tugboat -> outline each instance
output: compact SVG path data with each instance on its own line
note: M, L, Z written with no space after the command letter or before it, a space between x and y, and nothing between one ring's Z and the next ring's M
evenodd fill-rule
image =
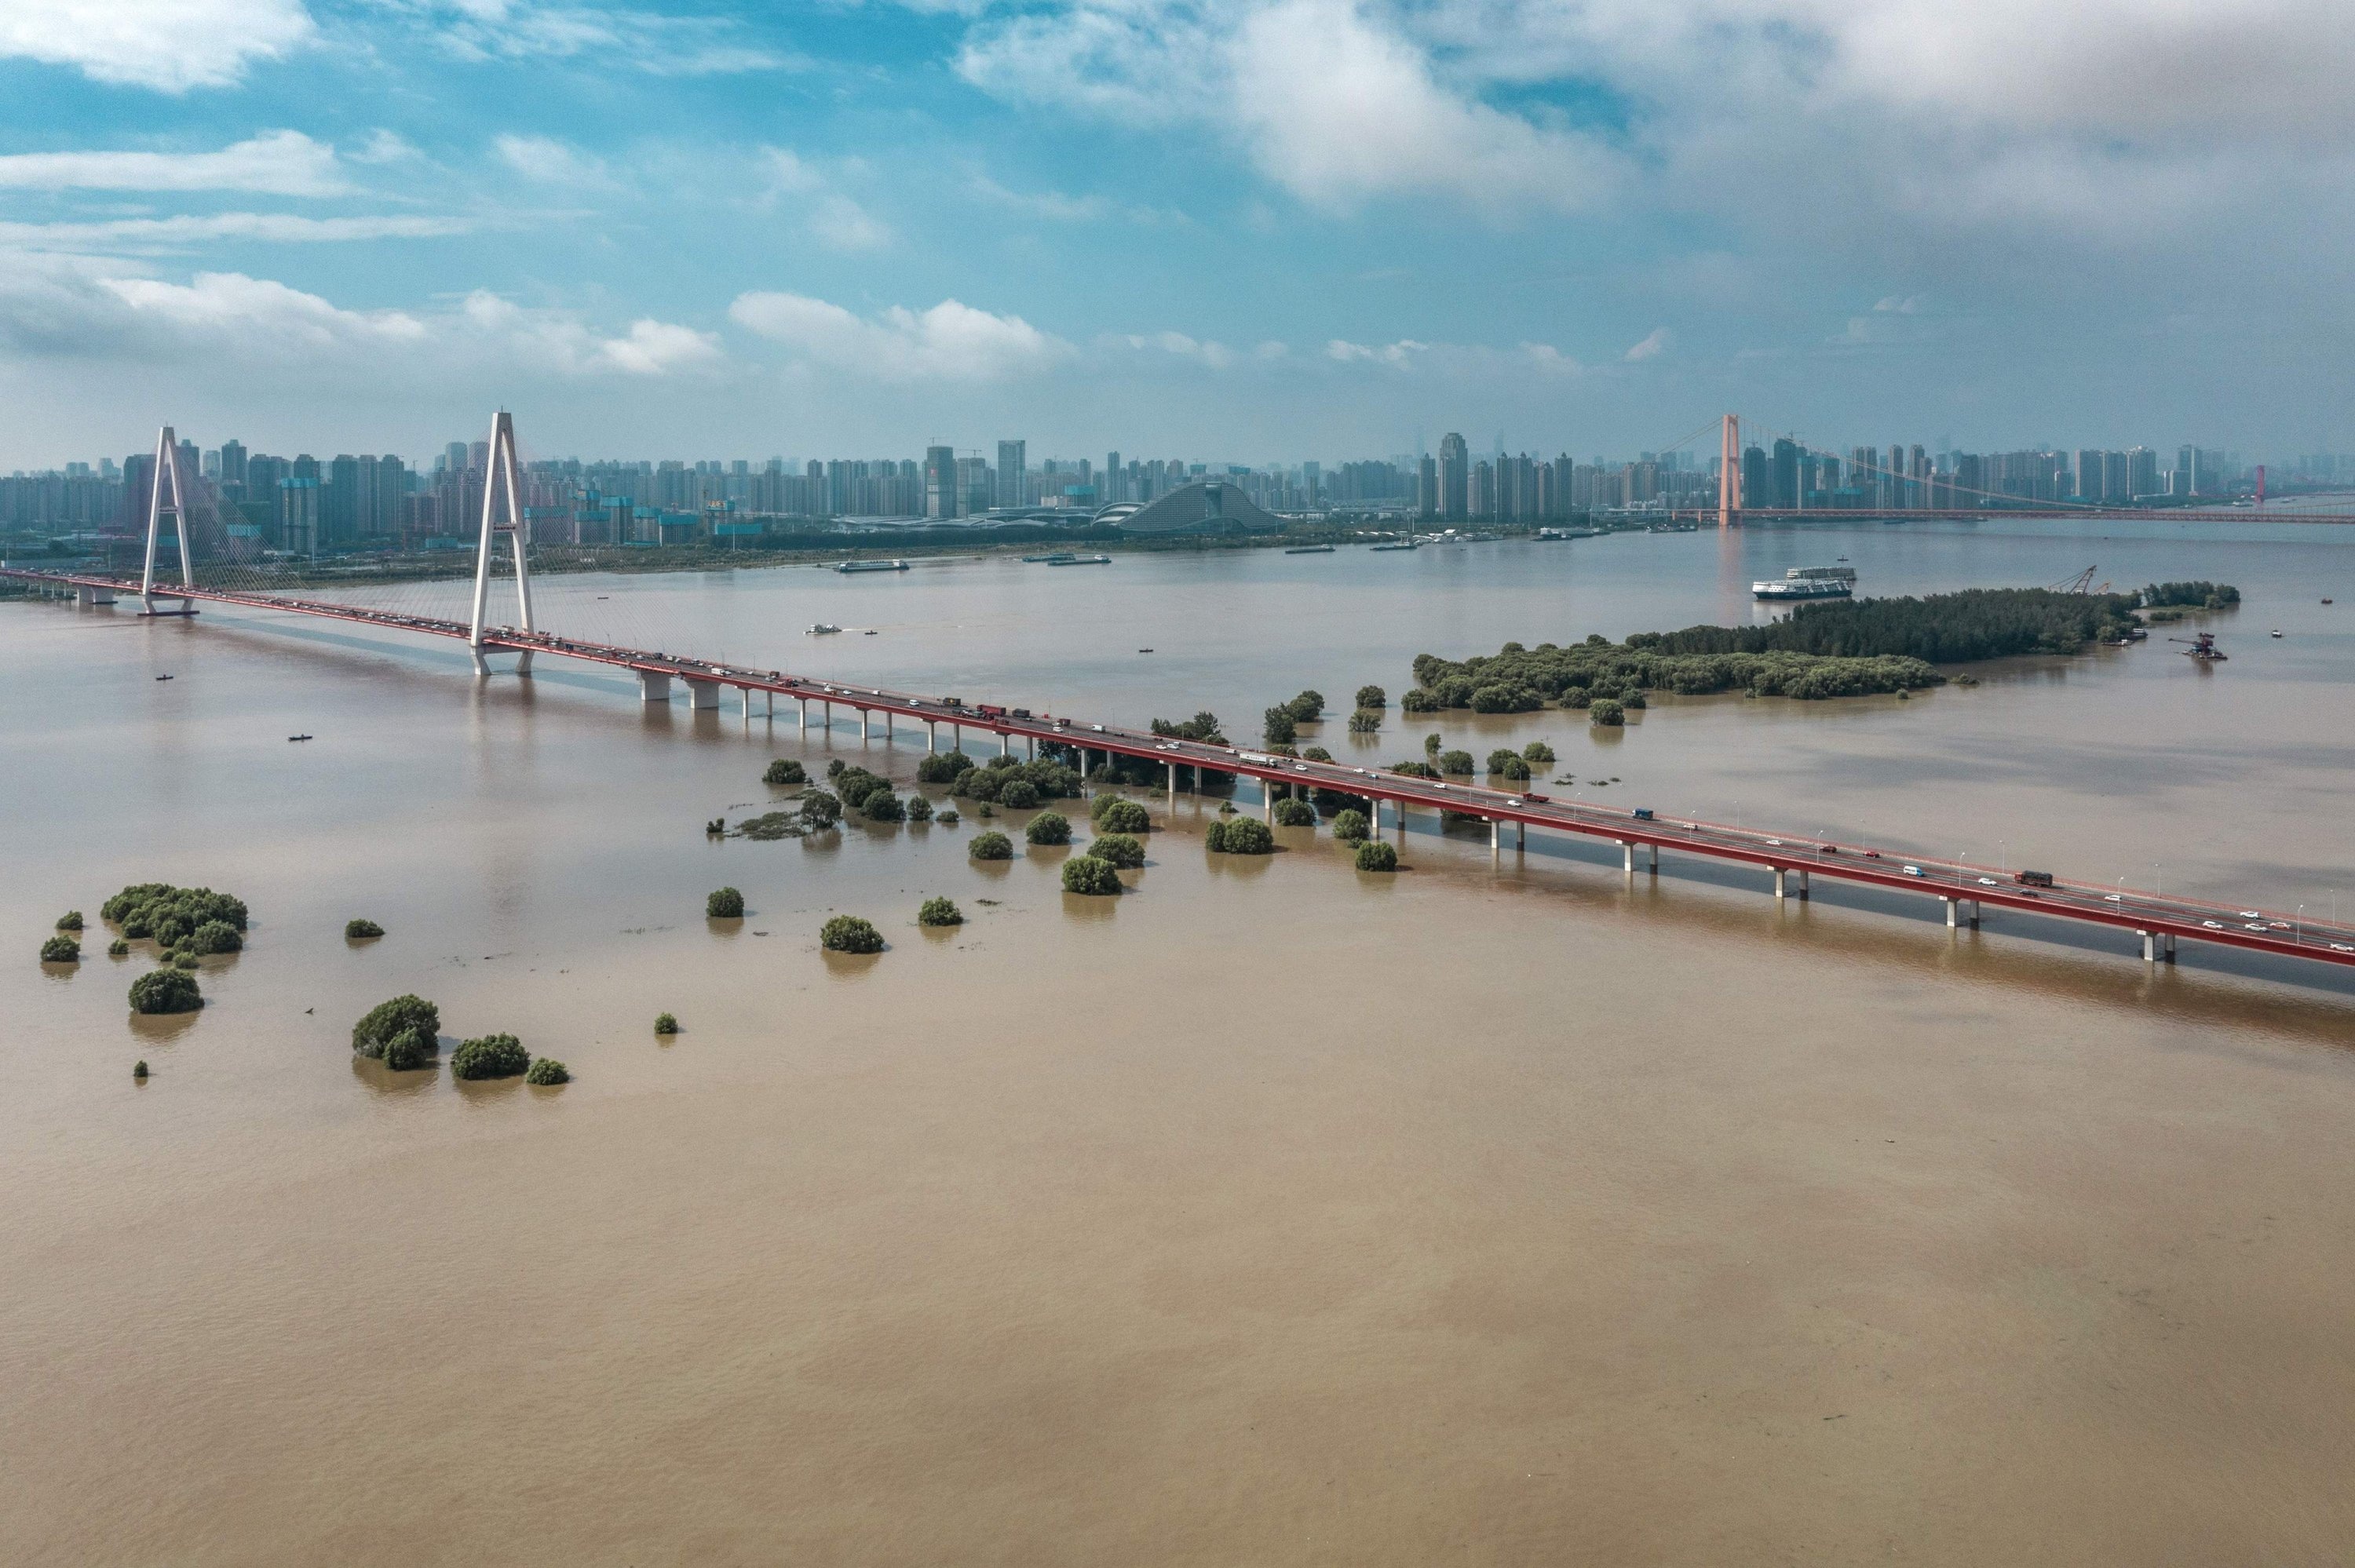
M2228 656L2215 647L2214 634L2204 631L2195 633L2192 639L2170 638L2170 641L2187 643L2184 655L2204 663L2227 662Z
M842 630L841 626L820 622L811 626L805 634L817 635L838 633Z

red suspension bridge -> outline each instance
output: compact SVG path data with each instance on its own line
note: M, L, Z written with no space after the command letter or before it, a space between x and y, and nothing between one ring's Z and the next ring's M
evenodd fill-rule
M2171 961L2182 939L2355 968L2355 927L2238 904L2217 904L2039 872L2017 872L1840 840L1656 815L1651 811L1481 787L1170 736L1010 706L826 681L711 659L564 636L535 626L512 424L504 411L495 420L470 621L232 588L197 586L189 565L183 483L170 429L164 431L142 577L0 565L0 576L93 607L136 597L147 614L194 614L206 602L324 619L464 641L480 676L490 673L486 654L514 652L519 675L541 654L631 671L646 703L669 703L679 685L693 710L717 709L732 691L745 717L774 718L779 696L794 702L804 736L815 705L823 733L832 735L837 706L857 712L863 738L879 714L888 736L900 720L922 726L929 749L938 750L944 726L953 748L963 748L966 730L996 736L1003 755L1019 739L1032 757L1040 746L1073 752L1084 776L1092 754L1136 760L1162 772L1173 809L1182 769L1259 780L1263 810L1272 817L1278 789L1330 793L1365 802L1377 834L1388 824L1402 838L1411 809L1487 822L1492 858L1501 858L1507 826L1523 848L1531 827L1617 845L1625 875L1657 874L1662 851L1765 872L1774 899L1806 898L1815 877L1940 900L1948 927L1978 926L1987 906L2135 934L2146 962ZM486 623L499 536L508 537L521 626ZM170 517L181 546L179 583L156 577L158 534Z

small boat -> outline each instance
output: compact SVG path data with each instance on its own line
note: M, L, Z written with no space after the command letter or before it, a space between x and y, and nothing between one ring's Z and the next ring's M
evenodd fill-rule
M872 636L879 634L876 630L868 629L864 631L862 635Z
M2270 633L2271 637L2276 639L2281 639L2284 635L2282 630L2278 629L2273 629Z
M1108 555L1098 554L1091 556L1070 555L1050 558L1046 564L1055 567L1062 567L1082 565L1111 565L1112 558Z
M289 736L287 738L289 742L306 742L315 737L313 735L306 733Z
M1300 555L1333 553L1335 548L1331 544L1287 547L1284 553L1287 555Z
M819 635L838 633L842 630L841 627L828 623L820 622L812 625L806 631L806 635Z
M848 574L879 572L902 572L910 569L909 562L895 558L885 560L848 561L838 564L834 569L839 574Z
M1156 651L1152 648L1142 648L1137 651L1140 654L1149 654Z
M2325 597L2320 599L2321 604L2328 606L2334 603L2334 599L2329 597Z
M167 682L175 679L175 675L168 673L155 675L155 679L159 682Z

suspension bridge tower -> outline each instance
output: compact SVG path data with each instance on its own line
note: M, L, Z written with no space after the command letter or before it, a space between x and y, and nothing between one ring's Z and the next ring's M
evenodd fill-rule
M1742 503L1741 479L1741 450L1738 416L1730 413L1723 416L1721 420L1718 524L1721 530L1739 525Z
M176 546L182 587L193 588L192 555L186 510L190 488L183 475L176 433L171 426L161 427L151 478L151 493L140 599L144 616L196 614L192 599L180 598L181 609L158 611L155 605L155 579L159 538L165 515L170 514ZM167 590L163 597L175 598Z
M528 533L511 414L503 408L495 413L490 442L468 644L477 676L490 673L483 652L490 583L498 534L507 535L518 602L520 629L528 633L535 630L527 558ZM528 647L520 652L516 668L517 674L530 674L533 654ZM500 518L500 496L503 489L506 496L505 518Z

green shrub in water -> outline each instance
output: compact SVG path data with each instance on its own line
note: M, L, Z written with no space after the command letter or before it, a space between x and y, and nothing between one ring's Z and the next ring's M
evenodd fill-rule
M453 1054L451 1065L454 1078L481 1081L518 1075L527 1071L530 1057L515 1034L499 1033L464 1041Z
M406 1031L418 1030L428 1042L438 1039L440 1022L437 1006L413 994L405 994L378 1005L355 1024L352 1038L353 1050L363 1056L381 1059L391 1038Z
M1109 895L1120 894L1123 889L1115 868L1112 863L1092 854L1075 856L1065 863L1061 870L1062 885L1067 892L1089 895Z
M882 952L885 945L880 934L869 921L855 916L837 916L827 920L820 930L821 945L826 950L852 954L870 954Z

